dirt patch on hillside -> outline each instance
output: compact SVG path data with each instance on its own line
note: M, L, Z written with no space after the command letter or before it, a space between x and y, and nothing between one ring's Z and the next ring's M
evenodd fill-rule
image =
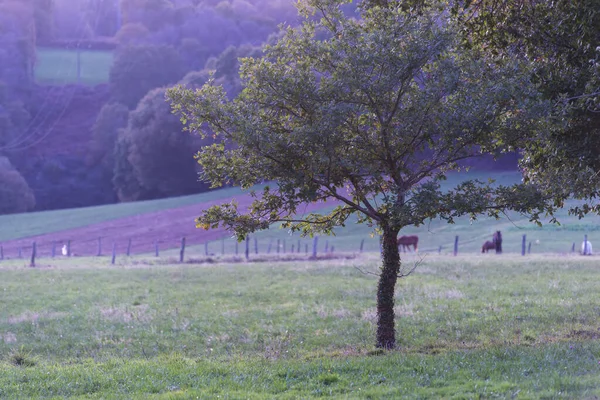
M58 257L61 253L61 247L71 240L71 251L74 256L97 256L99 239L101 237L102 255L109 255L115 242L117 254L124 254L131 238L131 254L147 253L154 252L156 242L161 250L176 248L180 245L182 237L186 237L186 246L197 245L231 236L228 232L221 228L206 230L196 228L194 220L200 215L202 211L212 206L230 201L232 198L217 200L196 205L191 205L163 211L146 213L73 229L8 241L2 243L5 258L13 259L18 257L19 249L23 258L27 258L31 255L32 243L36 242L38 256L43 257L51 256L53 246ZM240 209L246 209L251 203L253 199L247 195L235 197ZM301 211L307 213L324 207L322 203L307 204ZM329 201L326 205L330 206L336 202Z

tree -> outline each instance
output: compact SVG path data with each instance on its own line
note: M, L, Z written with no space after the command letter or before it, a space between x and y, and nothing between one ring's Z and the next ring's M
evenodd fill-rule
M18 143L20 138L24 135L31 118L22 101L16 100L11 100L7 86L0 80L0 154L10 150Z
M529 213L536 220L545 200L535 188L524 184L507 187L469 180L444 193L438 183L463 160L483 154L496 154L522 144L530 133L543 128L548 107L539 97L518 57L494 64L476 49L466 50L459 45L451 22L444 13L425 8L419 16L405 12L397 5L359 7L360 18L346 18L335 0L310 0L299 7L304 19L301 29L288 28L276 44L266 47L264 57L243 59L240 72L245 90L231 102L223 89L208 83L196 92L179 86L167 91L174 111L180 113L189 130L217 137L217 144L201 148L196 157L203 168L202 177L216 187L228 182L246 189L263 179L274 183L254 195L255 199L249 209L241 210L234 201L210 208L197 218L197 226L206 229L222 226L235 232L240 241L249 233L282 221L283 227L306 234L333 232L335 227L344 225L351 215L358 215L358 222L369 224L381 235L382 261L377 290L377 348L395 348L394 296L397 279L411 273L411 267L401 267L396 235L408 225L419 225L436 216L452 222L457 216L484 213L495 216L507 208ZM333 199L342 203L328 214L315 213L301 218L296 213L303 203ZM311 16L316 11L320 19Z
M119 49L116 54L114 63L109 74L109 82L112 98L116 101L125 105L130 109L135 108L139 100L152 89L174 83L183 77L184 73L181 59L177 51L172 46L148 46L129 46Z
M193 158L196 144L190 134L183 131L183 127L178 118L171 113L168 105L165 101L165 89L160 88L151 91L141 100L137 108L130 113L127 127L121 131L114 158L126 158L115 161L115 177L114 181L118 196L122 201L150 199L190 194L203 190L204 186L198 184L197 166Z
M25 180L18 171L14 168L6 157L0 157L0 215L4 214L19 213L28 211L34 208L35 204L35 196Z
M139 23L129 23L122 26L115 36L116 40L121 46L130 45L138 45L143 44L149 41L150 32L143 24Z
M10 0L12 1L0 2L0 80L6 83L11 92L18 94L27 94L33 81L33 68L35 61L35 51L36 41L34 12L30 4Z
M524 155L522 163L526 179L537 184L554 197L557 205L563 205L565 200L571 196L590 201L600 196L600 159L597 152L600 147L600 2L596 0L521 1L513 0L473 0L455 3L454 13L460 18L465 43L471 46L480 46L502 58L512 57L516 52L530 60L533 66L532 73L544 96L555 103L556 109L554 117L561 122L552 129L541 132L537 138L522 149ZM591 211L600 212L600 205L576 207L570 211L582 216Z

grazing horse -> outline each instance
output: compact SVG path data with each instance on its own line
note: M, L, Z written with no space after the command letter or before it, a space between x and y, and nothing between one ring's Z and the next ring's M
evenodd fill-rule
M486 253L490 250L495 250L496 248L496 243L492 241L487 241L482 245L482 249L481 251L482 253Z
M502 236L501 231L496 231L493 236L493 241L495 244L496 253L498 254L502 253Z
M418 250L418 243L419 239L417 235L414 235L410 236L402 236L397 239L397 245L402 247L403 252L406 252L407 248L409 251L411 246L415 247L413 248L416 253Z

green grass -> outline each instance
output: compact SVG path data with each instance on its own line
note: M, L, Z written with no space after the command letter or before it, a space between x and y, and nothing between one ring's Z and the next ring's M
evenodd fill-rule
M519 256L486 257L482 255L452 257L432 255L425 258L413 275L399 281L396 297L398 351L379 353L373 350L376 277L358 270L376 272L380 259L372 254L354 259L305 262L198 264L153 264L151 259L110 267L106 260L87 258L51 261L45 268L25 268L13 260L1 263L0 354L0 398L70 397L89 398L319 398L533 398L594 398L600 395L600 300L597 295L600 280L595 257Z
M472 221L467 217L457 219L455 224L448 224L444 221L434 220L421 227L409 227L401 234L418 234L420 253L437 254L440 249L443 254L452 254L455 237L459 235L459 253L479 253L484 240L491 240L494 231L499 230L503 232L503 250L508 253L521 253L522 236L526 234L526 243L531 242L531 253L569 253L574 242L578 250L585 233L593 243L599 231L592 218L580 220L561 211L558 216L563 225L544 224L542 228L528 221L526 216L510 213L497 220L485 217ZM229 188L197 195L175 198L86 208L0 216L0 241L65 230L128 216L163 210L220 199L226 200L241 193L237 188ZM378 251L379 245L378 236L372 236L373 228L355 223L356 219L351 218L344 228L336 229L336 236L318 238L319 253L333 247L336 252L357 252L363 239L363 251L368 252ZM254 239L256 238L260 255L271 249L271 254L275 254L278 239L281 252L285 251L290 252L293 244L296 253L300 242L301 252L312 251L312 239L299 237L275 226L265 231L257 232L250 240L250 251L254 253ZM203 245L187 247L186 254L192 257L204 257L207 249L209 254L220 255L224 249L227 254L235 253L236 241L230 240L208 243L208 249ZM465 178L487 179L488 172L471 172L450 176L444 187L452 187ZM507 185L517 182L520 178L517 172L495 173L498 183ZM177 256L178 250L173 249L160 253L166 256ZM238 254L242 255L245 250L245 244L237 244ZM324 209L331 207L325 202Z
M78 83L77 74L77 52L74 50L68 50L49 48L37 48L37 59L34 73L36 81L42 83L60 85L65 84ZM94 85L108 82L109 72L113 62L113 53L110 51L98 51L82 50L80 53L80 58L81 84Z
M225 200L240 193L238 189L227 188L193 195L156 200L124 203L82 208L4 215L0 216L0 242L19 238L65 230L135 215L159 211L221 199Z

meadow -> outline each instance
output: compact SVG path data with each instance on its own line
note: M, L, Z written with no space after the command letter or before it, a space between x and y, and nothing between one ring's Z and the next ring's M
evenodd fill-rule
M113 62L113 55L112 51L80 50L80 71L81 75L78 80L77 55L77 51L51 48L44 48L42 47L37 49L35 70L34 72L36 81L40 83L58 85L81 83L87 85L95 85L108 82L109 72Z
M115 267L98 258L61 259L36 269L24 267L17 259L0 263L0 290L3 306L0 310L0 398L245 398L253 399L340 398L454 398L459 399L476 398L598 398L600 394L600 327L597 316L600 311L598 262L595 257L531 255L525 258L508 254L489 257L485 255L405 257L407 263L419 262L416 272L398 283L396 299L398 350L383 352L374 349L376 276L380 257L374 253L317 261L273 261L266 263L168 264L157 260L137 258Z

